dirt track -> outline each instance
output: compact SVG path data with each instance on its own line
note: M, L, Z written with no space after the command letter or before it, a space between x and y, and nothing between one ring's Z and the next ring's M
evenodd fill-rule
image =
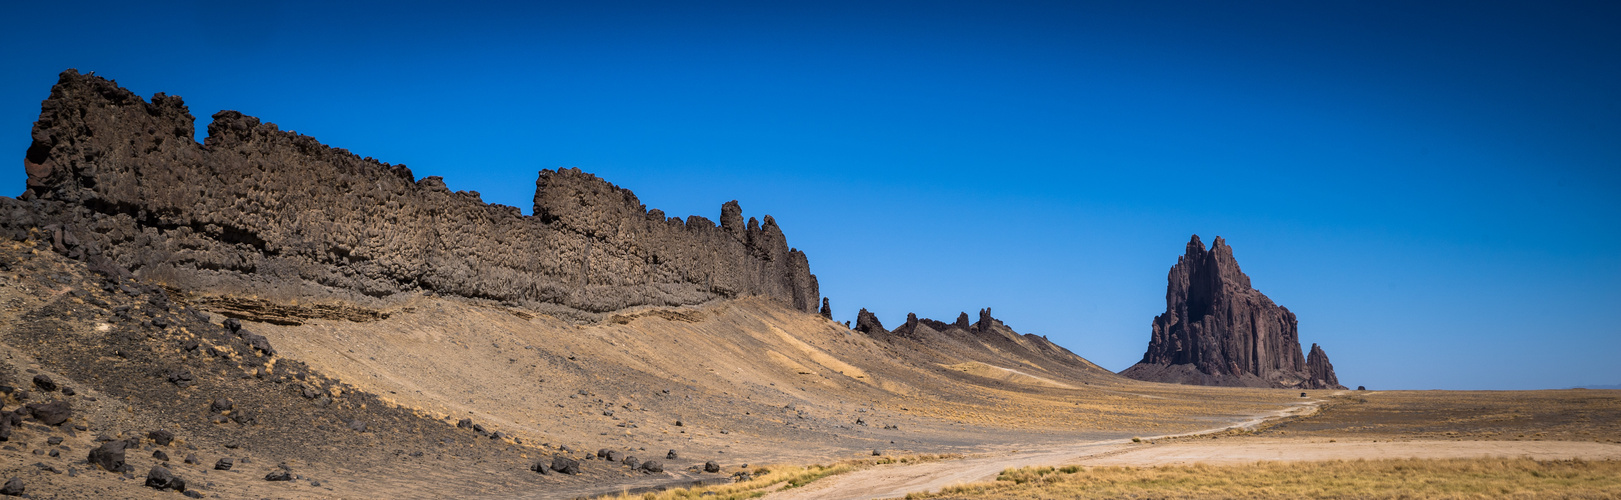
M904 497L907 493L936 490L950 485L992 480L1006 468L1076 464L1088 466L1152 466L1200 463L1227 464L1261 461L1300 461L1396 458L1528 457L1541 460L1557 459L1612 460L1621 459L1621 444L1572 441L1464 441L1364 439L1331 442L1323 438L1230 438L1219 440L1179 440L1161 444L1137 444L1123 439L1074 442L1054 447L972 457L959 460L873 468L823 480L802 489L777 492L765 498L784 500L839 499L866 499ZM1192 434L1210 434L1233 428L1248 428L1273 417L1313 415L1322 400L1314 400L1235 424ZM1190 434L1174 436L1146 436L1150 441Z
M935 490L949 485L990 480L1006 468L1072 463L1091 457L1110 455L1137 445L1126 439L1080 441L1034 449L978 456L957 460L871 468L819 481L805 488L778 492L767 496L771 499L794 500L833 499L867 499L901 497L912 492ZM1315 411L1321 400L1311 400L1235 423L1192 433L1158 436L1144 436L1150 440L1212 433L1235 428L1248 428L1272 418L1309 414Z

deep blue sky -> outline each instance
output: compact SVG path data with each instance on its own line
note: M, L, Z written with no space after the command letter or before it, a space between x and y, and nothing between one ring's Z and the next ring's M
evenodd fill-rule
M1303 342L1324 344L1345 384L1376 388L1523 389L1621 382L1621 86L1621 4L1528 2L1157 2L931 3L669 3L563 2L543 5L273 4L241 10L208 2L166 4L17 2L0 21L0 145L15 158L0 174L0 195L20 194L30 126L59 70L94 71L146 96L159 91L183 96L203 128L217 109L236 109L360 154L400 164L528 212L537 169L577 166L635 191L649 207L716 218L723 201L739 199L747 216L773 215L810 261L840 320L867 306L892 326L909 311L946 320L987 305L1018 331L1040 333L1110 369L1121 370L1141 358L1152 317L1164 309L1165 276L1191 234L1226 237L1257 288L1298 314Z

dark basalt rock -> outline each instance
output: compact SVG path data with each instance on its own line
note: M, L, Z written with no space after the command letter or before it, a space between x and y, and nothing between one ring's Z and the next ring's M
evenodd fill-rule
M183 491L187 488L185 481L174 474L166 468L159 466L154 466L150 470L146 480L145 485L152 488L160 490L166 490Z
M112 472L121 472L125 466L125 450L128 443L122 440L106 441L96 448L89 452L88 459L90 463L99 466L103 469Z
M66 421L71 417L71 409L68 403L64 401L55 401L47 403L35 403L27 405L27 409L30 411L34 418L47 425L54 426L60 425Z
M55 392L58 388L57 384L49 377L43 374L40 374L33 377L33 383L38 389L44 392Z
M0 495L11 496L22 496L25 492L26 489L22 481L19 477L12 477L2 486L0 486Z
M1309 375L1308 382L1301 387L1315 389L1330 389L1334 388L1345 389L1340 384L1334 372L1333 367L1324 351L1317 344L1313 343L1307 357L1307 371Z
M230 470L234 465L234 460L231 458L220 458L216 463L214 467L215 470L219 470L226 471Z
M529 307L576 320L601 320L609 312L635 306L695 305L719 298L758 295L807 313L817 313L818 285L804 253L790 247L776 221L770 215L746 224L736 200L722 206L719 226L705 217L668 218L660 211L647 209L632 192L577 169L542 170L535 182L532 217L514 207L486 204L473 192L451 192L439 178L417 179L409 168L364 158L232 110L215 113L204 143L193 141L194 117L179 97L155 94L149 102L109 80L69 70L62 73L41 108L24 161L28 191L18 199L0 198L0 226L6 235L49 226L56 251L115 273L130 273L203 295L226 296L256 290L277 290L268 300L344 301L363 306L382 306L396 296L426 291ZM319 206L324 219L311 220L310 206Z
M662 463L656 460L649 460L642 463L639 469L649 473L659 473L663 472Z
M289 471L283 470L277 470L266 474L263 480L270 481L293 481L293 476Z
M174 437L173 433L169 431L160 429L148 432L148 438L150 439L156 444L160 446L166 446L173 441Z
M1251 285L1250 278L1241 271L1229 246L1218 236L1207 251L1196 234L1168 275L1167 310L1153 320L1151 341L1142 361L1120 373L1139 380L1204 385L1292 388L1341 388L1322 350L1314 346L1314 355L1320 359L1315 368L1308 364L1300 346L1296 316L1286 308L1277 305Z
M562 456L554 456L550 469L554 471L572 475L580 473L579 462L574 459Z
M888 333L876 316L869 312L864 307L858 311L856 325L854 330L871 335Z
M823 317L832 320L832 312L830 307L829 298L823 297L821 307L819 312Z
M703 471L707 473L715 473L720 472L721 468L719 464L713 461L707 461L703 467Z

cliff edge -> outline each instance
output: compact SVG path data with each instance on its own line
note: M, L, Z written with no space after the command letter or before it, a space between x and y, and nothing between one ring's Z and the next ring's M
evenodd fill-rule
M632 192L577 169L542 170L537 180L532 217L514 207L484 203L477 192L449 190L439 177L416 178L408 168L358 156L231 110L215 113L204 143L194 141L193 117L179 97L157 93L149 102L106 79L67 70L43 103L24 161L28 189L16 199L0 198L0 225L15 238L36 227L49 233L57 250L106 272L129 273L200 294L252 296L267 301L332 300L375 306L401 294L427 293L488 300L576 319L600 319L603 313L638 306L677 306L747 295L764 296L800 311L815 313L819 290L804 253L790 247L773 217L745 220L735 200L722 206L719 225L704 217L675 218L641 204Z

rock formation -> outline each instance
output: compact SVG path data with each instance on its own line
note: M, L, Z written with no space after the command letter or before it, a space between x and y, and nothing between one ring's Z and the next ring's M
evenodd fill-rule
M1313 343L1307 357L1308 382L1302 386L1308 388L1344 388L1339 382L1331 364L1326 354L1317 344Z
M1218 236L1207 251L1196 234L1169 273L1165 313L1154 318L1150 343L1142 361L1120 373L1138 380L1204 385L1294 388L1341 388L1322 349L1313 344L1312 363L1304 357L1299 342L1296 315L1275 303L1251 286L1250 278L1241 271L1228 245Z
M858 311L855 329L853 330L869 334L883 334L890 333L883 326L877 317L864 308Z
M193 118L179 97L157 93L149 102L108 80L67 70L45 100L24 160L28 188L18 199L0 198L0 225L15 238L34 228L46 229L60 252L116 273L128 272L190 291L218 295L252 295L268 300L307 299L377 304L403 293L431 293L489 300L580 319L600 318L603 313L640 305L684 305L743 295L765 296L804 312L817 313L818 284L803 253L790 247L773 217L744 220L736 200L722 205L719 226L704 217L675 218L645 207L631 192L576 169L542 170L536 183L532 217L514 207L484 203L475 191L451 191L439 177L416 178L409 169L356 155L234 111L217 112L202 145L193 140Z

